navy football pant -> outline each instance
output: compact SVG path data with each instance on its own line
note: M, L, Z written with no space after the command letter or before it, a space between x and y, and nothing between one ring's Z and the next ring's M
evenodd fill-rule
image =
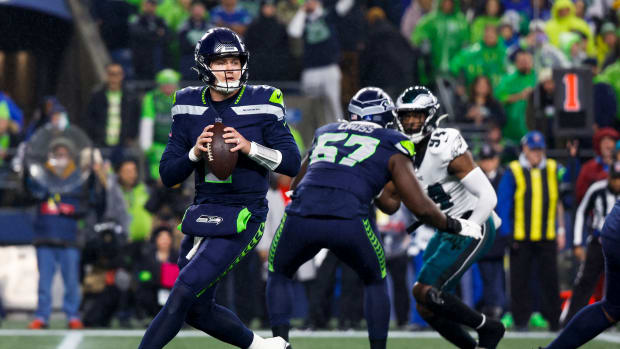
M605 297L600 301L585 307L574 316L560 334L547 348L550 349L568 349L577 348L594 338L600 333L607 329L620 319L620 240L610 238L603 236L601 239L605 262ZM608 316L615 321L610 321ZM616 231L617 237L620 233ZM609 215L607 220L610 220Z
M139 348L150 349L161 349L178 333L184 322L222 341L241 348L247 348L252 342L253 334L238 318L235 314L223 307L215 304L214 298L218 282L244 257L256 246L263 234L264 223L249 221L245 231L230 237L206 238L202 241L195 255L189 261L186 256L193 246L194 237L186 236L181 245L180 257L178 263L181 270L178 278L165 305L149 326L143 338Z
M269 275L267 287L267 302L271 327L289 325L292 310L293 294L291 279L298 268L304 263L315 256L321 248L328 248L341 260L355 270L364 283L365 316L368 324L369 338L373 340L387 339L390 311L390 307L386 281L386 261L381 243L368 218L362 217L351 219L338 219L331 217L305 217L293 215L285 215L273 239L269 255Z

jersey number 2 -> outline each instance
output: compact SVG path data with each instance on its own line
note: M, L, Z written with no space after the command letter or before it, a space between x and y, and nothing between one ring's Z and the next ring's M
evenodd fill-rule
M338 164L352 167L356 164L365 160L375 153L377 147L381 140L376 138L354 134L342 133L325 133L318 137L317 144L310 157L310 164L320 161L325 161L335 163L338 152L338 147L327 144L346 140L343 146L348 147L357 146L357 148L347 156L339 160Z

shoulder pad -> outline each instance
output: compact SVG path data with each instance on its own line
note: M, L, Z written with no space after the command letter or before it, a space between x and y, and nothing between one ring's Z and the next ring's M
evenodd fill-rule
M451 128L437 128L432 133L429 141L428 148L429 151L434 154L439 154L443 160L449 161L463 154L468 150L468 146L465 140L457 129Z
M206 105L203 94L207 91L206 87L187 87L175 92L173 99L173 106L171 112L173 118L178 115L202 115L208 108Z
M279 89L266 85L246 85L238 99L233 108L237 114L258 113L272 114L276 116L278 121L283 120L286 112L282 93Z
M267 85L247 85L246 89L253 96L252 100L256 103L267 102L271 104L277 105L284 109L285 107L283 99L283 94L281 90L271 86Z
M411 139L404 134L398 131L391 129L385 129L383 128L378 130L384 130L387 138L392 145L400 152L409 157L413 157L415 154L415 146Z

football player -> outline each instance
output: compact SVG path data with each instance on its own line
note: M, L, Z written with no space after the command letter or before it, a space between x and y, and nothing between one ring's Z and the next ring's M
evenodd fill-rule
M580 347L605 330L617 323L620 318L620 201L617 201L606 219L600 234L600 238L603 251L605 268L605 297L600 301L589 305L581 310L574 316L556 339L546 348L551 349L571 349Z
M168 142L160 162L161 181L170 188L194 173L196 193L194 204L186 211L181 227L184 236L178 261L181 271L165 305L152 322L143 337L140 348L162 348L177 334L184 322L220 340L240 348L263 349L285 349L288 344L281 338L264 339L252 332L229 310L215 303L214 298L218 282L256 246L262 236L268 207L265 199L268 188L268 171L274 171L293 177L299 172L300 155L296 144L285 122L285 110L281 91L272 87L247 85L249 54L239 36L228 28L215 28L210 30L198 41L195 51L196 70L199 78L206 86L189 87L176 92L171 112L173 119ZM217 119L226 125L224 139L235 146L229 151L241 153L231 176L223 180L210 173L203 157L215 135L210 131Z
M458 283L463 274L493 243L496 229L501 221L493 212L497 199L494 189L483 172L475 163L465 141L458 130L451 128L439 128L438 124L444 116L438 115L439 101L427 87L416 86L406 89L398 98L396 104L398 121L406 134L410 136L416 147L414 163L417 178L428 195L443 212L451 216L468 220L482 226L483 237L479 240L447 233L441 228L436 230L424 253L424 263L413 290L419 313L434 329L459 348L495 348L505 332L501 322L490 319L470 308L450 292ZM461 325L474 329L479 333L477 343Z
M481 232L480 225L461 219L454 219L442 213L423 192L414 175L412 160L414 147L410 139L400 132L384 127L394 120L394 105L390 97L380 88L366 87L357 92L348 105L348 121L332 123L317 129L312 148L303 162L299 177L294 178L292 200L273 238L268 260L267 303L273 334L287 339L293 301L291 279L298 268L323 248L328 248L340 259L357 272L365 285L364 300L371 349L385 349L390 315L390 307L386 282L386 263L383 248L369 213L373 202L387 213L394 213L400 207L400 200L423 221L457 238L458 234L479 239Z

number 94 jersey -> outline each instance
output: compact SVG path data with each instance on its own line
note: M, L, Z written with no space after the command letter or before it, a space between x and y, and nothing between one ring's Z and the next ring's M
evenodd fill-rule
M447 169L452 160L468 151L468 145L458 130L451 128L438 128L431 133L426 147L420 145L418 153L414 162L417 177L430 198L436 203L443 212L449 214L454 217L461 217L468 211L472 210L475 206L477 198L468 191L456 176L451 175Z
M411 157L415 154L413 144L407 136L393 129L386 129L374 123L365 121L330 123L316 130L309 156L309 165L305 175L292 196L293 201L287 209L288 213L305 216L321 215L345 218L352 218L360 215L365 216L369 215L371 202L381 191L386 183L392 179L387 165L391 156L398 153Z

